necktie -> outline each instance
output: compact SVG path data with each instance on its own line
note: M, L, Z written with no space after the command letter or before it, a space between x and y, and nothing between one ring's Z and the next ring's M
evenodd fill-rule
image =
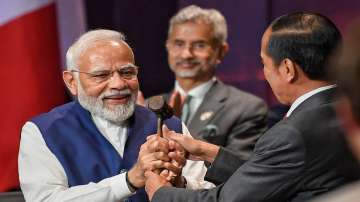
M190 116L190 104L192 97L191 95L187 95L187 97L185 99L184 104L182 110L182 114L181 118L184 123L187 124L188 124L188 123Z

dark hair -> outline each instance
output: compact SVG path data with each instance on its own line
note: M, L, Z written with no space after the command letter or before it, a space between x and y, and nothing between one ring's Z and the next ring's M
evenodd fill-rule
M336 48L341 41L341 35L339 30L331 20L324 16L316 13L308 12L296 12L282 16L273 21L270 26L272 32L268 43L267 54L271 56L277 66L286 58L291 60L300 66L300 67L310 79L317 80L325 80L326 78L325 65L328 58Z

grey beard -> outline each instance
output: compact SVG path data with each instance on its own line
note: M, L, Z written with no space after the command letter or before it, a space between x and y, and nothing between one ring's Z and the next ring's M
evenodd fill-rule
M115 106L111 109L106 107L102 99L105 96L106 92L103 93L99 96L97 97L87 96L79 81L78 86L78 100L81 106L85 108L87 110L92 114L100 117L115 124L121 124L126 120L130 118L133 114L135 109L136 95L136 93L131 93L131 97L128 103ZM120 91L123 92L125 91Z
M199 74L201 68L202 67L198 66L196 68L189 70L179 70L171 67L172 70L174 71L175 75L181 78L190 78L194 77Z

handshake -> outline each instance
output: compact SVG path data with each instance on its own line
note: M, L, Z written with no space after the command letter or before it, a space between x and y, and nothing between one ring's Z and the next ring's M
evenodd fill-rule
M136 164L127 172L127 179L128 187L133 191L144 186L150 200L155 192L161 187L165 186L186 187L186 180L182 175L182 170L186 163L187 159L192 160L213 162L214 159L219 149L218 146L195 139L188 135L178 134L173 131L170 131L164 124L163 129L163 137L161 137L156 134L148 136L147 141L141 146Z

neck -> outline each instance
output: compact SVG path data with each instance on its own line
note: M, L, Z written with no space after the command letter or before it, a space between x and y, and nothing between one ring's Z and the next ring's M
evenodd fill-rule
M294 92L292 97L294 98L291 101L292 104L296 99L305 94L311 91L321 87L327 86L333 84L326 81L314 80L308 80L308 81L301 83L297 84L297 88L292 92Z
M176 79L180 87L186 92L187 92L196 87L210 80L213 76L204 78L200 79L188 78L183 78L177 77Z

